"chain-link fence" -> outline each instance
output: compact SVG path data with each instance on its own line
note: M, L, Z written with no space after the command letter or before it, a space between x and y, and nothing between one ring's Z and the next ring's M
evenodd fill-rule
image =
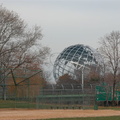
M14 86L16 85L2 85L1 83L0 88L0 108L26 108L45 109L94 109L92 108L97 109L97 105L105 105L109 106L112 105L112 100L113 95L112 86L106 85L105 84L101 85L90 85L84 86L84 90L82 87L82 85L73 84L69 84L51 85L47 85L44 87L40 85L42 84L21 84ZM114 99L116 105L120 105L120 85L117 85L116 87Z
M59 84L57 85L52 85L48 86L43 89L42 89L41 93L37 98L37 103L38 108L44 108L61 109L86 109L93 108L95 103L95 86L93 85L89 85L91 84L84 86L84 89L83 89L81 84Z
M40 92L42 93L37 97L37 107L40 108L57 109L89 109L94 107L95 99L95 95L94 91L93 91L90 89L85 90L77 89L51 89L53 90L49 89L44 89Z
M33 85L20 85L16 86L12 85L8 85L6 86L0 85L0 108L36 108L36 98L40 93L40 85L35 85L31 84Z
M10 85L0 85L0 108L28 108L47 109L84 109L93 108L95 101L95 91L92 89L86 89L82 90L78 85L71 86L67 85L65 89L65 86L60 88L60 86L55 87L51 87L53 86L52 84L50 89L47 85L47 88L41 88L41 85L35 84L27 84L25 85L16 85L18 86ZM75 87L76 86L78 87Z

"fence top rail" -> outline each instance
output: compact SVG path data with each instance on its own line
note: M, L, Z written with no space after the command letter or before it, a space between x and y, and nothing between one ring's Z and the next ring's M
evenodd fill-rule
M61 97L66 98L68 98L75 97L73 98L78 97L94 97L96 95L92 94L87 95L89 94L76 94L74 95L40 95L36 98L44 98L42 97L47 98L56 98L60 97L63 98Z

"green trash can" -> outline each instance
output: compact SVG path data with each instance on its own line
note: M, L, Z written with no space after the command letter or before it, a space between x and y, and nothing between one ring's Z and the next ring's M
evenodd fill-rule
M98 105L96 103L94 106L94 110L98 110Z

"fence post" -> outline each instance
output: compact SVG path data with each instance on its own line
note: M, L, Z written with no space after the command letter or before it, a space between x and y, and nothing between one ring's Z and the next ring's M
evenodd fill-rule
M94 106L94 110L98 110L97 99L97 94L95 90L95 101Z

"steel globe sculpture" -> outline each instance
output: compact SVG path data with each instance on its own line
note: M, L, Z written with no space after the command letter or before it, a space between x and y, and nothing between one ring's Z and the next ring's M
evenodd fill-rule
M60 76L62 76L66 74L70 75L73 79L77 79L77 76L76 71L80 71L82 72L81 76L82 80L82 84L84 84L83 81L83 77L84 73L83 73L85 70L88 71L90 70L91 66L93 66L97 67L99 64L99 56L97 52L88 46L87 46L80 44L76 44L78 45L73 45L66 48L59 54L54 63L53 69L53 73L55 80L58 80Z

